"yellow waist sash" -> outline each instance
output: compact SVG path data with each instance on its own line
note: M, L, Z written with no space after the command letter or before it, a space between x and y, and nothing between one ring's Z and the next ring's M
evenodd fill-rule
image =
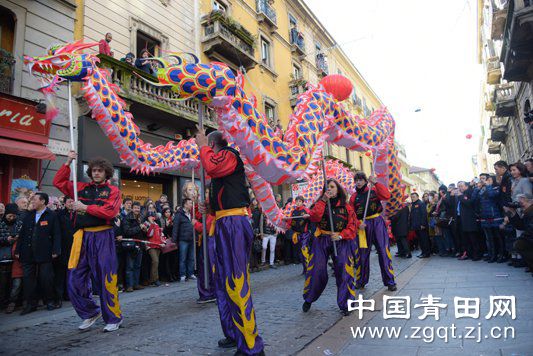
M108 230L113 227L105 225L107 226L85 227L87 228L78 229L73 236L73 242L68 263L68 269L76 268L78 264L81 251L84 232L98 232Z
M215 215L215 219L217 220L224 217L235 216L248 216L248 212L247 208L243 207L239 208L235 208L217 211L216 211Z
M334 234L340 234L340 232L334 232L321 230L318 226L314 234L315 237L318 237L323 234L329 235Z
M358 233L359 243L359 248L368 248L366 236L366 229L359 229ZM376 214L372 215L365 218L365 222L367 220L370 220L376 218L380 216L380 212Z

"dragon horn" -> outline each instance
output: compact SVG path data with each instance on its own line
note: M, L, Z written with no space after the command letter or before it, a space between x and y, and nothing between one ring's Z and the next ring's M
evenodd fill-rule
M187 52L169 52L168 57L178 60L178 65L181 64L183 63L181 62L186 62L188 61L184 60L183 55L188 55L193 58L193 60L194 64L198 64L200 62L198 57L195 54Z

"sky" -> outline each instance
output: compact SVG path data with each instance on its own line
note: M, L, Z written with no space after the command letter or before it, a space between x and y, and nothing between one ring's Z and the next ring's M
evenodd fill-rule
M450 0L445 2L433 0L304 0L339 44L396 120L396 140L405 146L407 158L410 165L436 169L435 173L446 183L473 178L472 157L477 153L480 135L480 106L482 67L477 61L477 4L475 0ZM469 140L465 138L467 134L474 136Z

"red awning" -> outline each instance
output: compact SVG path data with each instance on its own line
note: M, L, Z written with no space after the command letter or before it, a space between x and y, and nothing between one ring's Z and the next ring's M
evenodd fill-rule
M41 144L36 144L2 138L0 138L0 154L19 156L38 159L55 160L56 157L48 148Z

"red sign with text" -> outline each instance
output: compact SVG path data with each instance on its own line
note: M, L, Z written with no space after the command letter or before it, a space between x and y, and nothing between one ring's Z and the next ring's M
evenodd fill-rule
M4 94L0 94L0 136L16 139L47 144L50 131L50 123L45 120L45 114L37 112L36 103L32 101Z

